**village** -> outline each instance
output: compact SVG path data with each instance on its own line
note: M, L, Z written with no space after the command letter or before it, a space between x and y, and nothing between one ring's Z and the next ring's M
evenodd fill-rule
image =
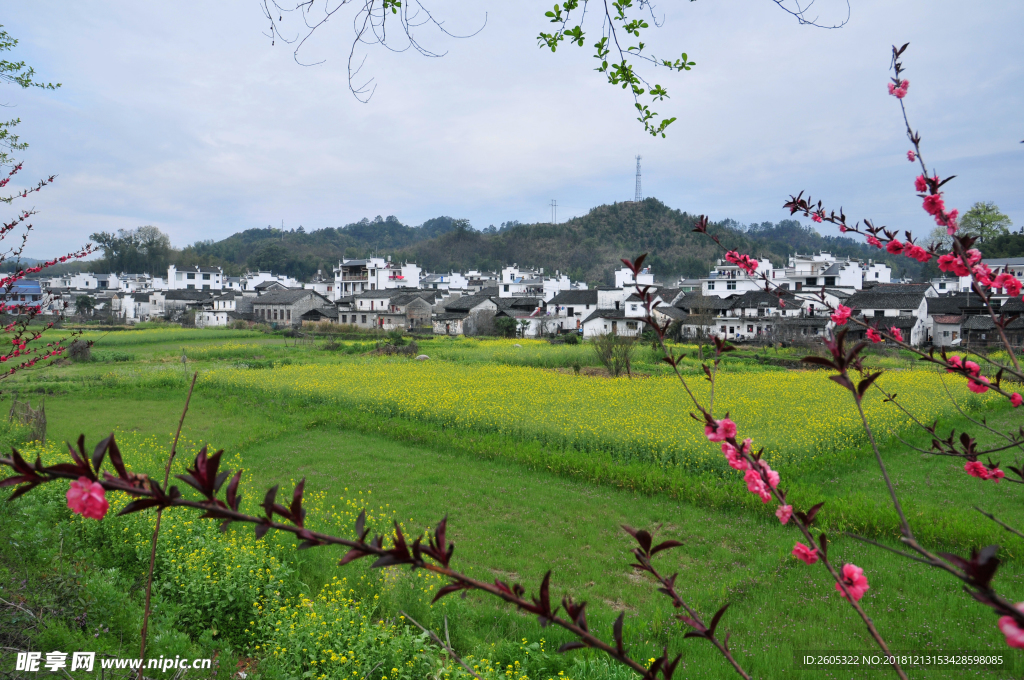
M655 292L654 317L659 323L673 325L678 338L718 337L732 341L763 342L806 341L828 336L834 326L829 310L843 304L884 329L897 329L910 344L955 347L962 344L985 345L997 338L995 323L977 295L970 291L970 277L936 278L926 282L894 281L890 266L879 262L842 258L822 252L812 255L793 255L782 268L763 257L753 275L729 261L719 260L705 278L661 282L648 267L636 276L625 266L614 272L614 286L588 286L561 273L510 265L497 272L426 273L414 262L394 263L389 256L342 260L329 276L321 272L306 282L264 270L228 277L220 267L168 267L167 275L78 273L47 279L18 281L12 293L18 300L38 303L45 314L98 315L112 322L130 324L159 319L200 327L249 327L260 322L279 329L317 323L350 325L357 328L453 335L494 335L496 319L513 319L516 336L539 338L573 333L588 339L601 335L640 336L646 311L636 293L637 285ZM993 271L1024 279L1024 257L984 260ZM1001 313L1020 315L1024 303L1001 288L992 293ZM1024 334L1024 317L1018 317L1005 328L1017 343Z

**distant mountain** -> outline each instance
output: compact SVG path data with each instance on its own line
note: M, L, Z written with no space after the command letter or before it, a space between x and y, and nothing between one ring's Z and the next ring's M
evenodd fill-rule
M182 250L174 259L181 264L220 265L233 275L249 269L270 269L303 279L322 269L326 273L343 257L391 255L397 260L412 260L428 271L496 269L511 263L542 268L552 274L556 269L594 285L612 282L612 272L620 266L619 259L646 253L657 278L666 281L678 276L702 277L723 253L708 237L692 232L696 216L671 208L651 197L639 203L628 202L599 206L587 214L557 225L506 223L499 229L473 230L466 221L441 216L416 227L404 225L394 217L367 219L341 227L306 232L302 230L250 229L217 242L199 242ZM793 252L829 251L836 255L887 261L898 274L918 275L921 266L908 258L894 257L849 238L824 236L794 220L745 226L729 220L710 226L726 247L783 263Z

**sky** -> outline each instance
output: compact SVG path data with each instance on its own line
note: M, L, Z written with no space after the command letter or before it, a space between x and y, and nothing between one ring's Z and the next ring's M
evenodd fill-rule
M325 228L390 214L412 226L439 215L468 218L476 229L509 221L548 222L556 199L559 222L606 203L633 199L636 154L642 155L642 192L680 210L748 223L786 219L783 201L802 190L855 218L926 234L932 227L912 189L917 168L906 161L908 146L897 101L886 93L891 44L911 43L903 59L911 85L906 101L912 125L922 134L925 159L943 176L958 175L946 188L946 203L963 211L976 201L994 201L1019 229L1024 223L1024 50L1024 3L1012 1L851 0L849 23L835 31L803 26L769 0L658 0L654 11L663 25L644 34L650 53L673 58L685 51L696 66L686 73L646 72L671 94L656 110L677 119L664 139L651 138L636 121L631 98L593 70L592 48L563 47L555 54L536 46L551 0L420 0L452 34L478 34L459 40L422 26L415 35L441 58L368 47L363 71L377 86L368 104L357 101L348 90L347 56L352 44L352 12L344 9L309 39L300 56L317 66L298 66L289 46L264 36L268 24L256 0L160 3L9 1L0 22L21 43L7 58L27 60L43 80L63 83L57 92L0 86L7 117L21 117L25 181L56 173L56 183L19 205L39 210L27 256L43 258L76 249L94 232L155 224L179 247L254 227ZM828 24L846 15L844 1L816 0L819 20Z

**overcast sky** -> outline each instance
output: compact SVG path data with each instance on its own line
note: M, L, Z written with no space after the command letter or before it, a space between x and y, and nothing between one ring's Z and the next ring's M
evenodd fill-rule
M804 190L855 217L922 231L931 227L912 190L913 175L896 100L886 95L890 45L911 42L905 60L911 85L907 103L913 124L922 132L926 157L942 175L957 174L947 191L947 204L964 210L976 201L991 200L1024 227L1024 40L1024 2L853 0L849 25L832 31L801 26L769 0L660 0L655 10L666 24L647 35L648 50L673 58L684 50L697 65L687 74L652 74L672 95L657 110L678 118L667 139L651 139L636 122L631 100L593 71L592 47L542 51L535 43L551 0L423 0L453 33L485 29L472 39L452 40L424 27L418 34L423 44L448 54L440 60L370 48L364 71L375 78L377 90L368 105L357 102L347 90L346 56L351 43L351 15L329 23L313 37L303 57L323 65L299 67L288 46L271 46L257 1L82 2L9 2L0 20L21 42L14 57L34 65L41 78L64 83L57 92L2 87L0 94L31 147L24 155L26 179L58 173L57 183L31 200L40 212L29 256L43 257L75 248L93 232L151 224L167 232L176 246L268 225L317 229L390 214L411 225L441 214L469 218L477 229L506 221L549 221L551 199L557 200L559 221L612 201L632 200L636 154L643 155L643 192L679 209L747 223L787 218L781 206L789 194ZM837 0L817 0L822 21L843 17L846 7Z

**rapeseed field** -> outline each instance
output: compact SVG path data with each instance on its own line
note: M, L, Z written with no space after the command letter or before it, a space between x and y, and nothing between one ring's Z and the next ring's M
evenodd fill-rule
M336 403L381 415L417 419L447 428L489 431L521 438L537 439L551 445L612 454L613 458L697 471L725 469L719 449L705 440L701 425L689 417L695 407L675 377L601 379L520 366L367 359L327 365L286 366L267 371L216 369L201 373L201 383L294 399ZM821 470L866 442L851 396L833 382L826 371L776 371L750 374L720 373L715 392L715 414L728 414L738 423L741 437L750 436L774 466L798 465ZM923 422L929 422L955 408L945 396L943 381L960 404L978 409L993 396L970 394L962 380L927 370L889 370L877 381L885 390L897 393L901 404ZM866 397L866 412L877 437L885 440L910 427L911 419L873 390ZM703 404L709 399L709 382L698 376L688 382Z

